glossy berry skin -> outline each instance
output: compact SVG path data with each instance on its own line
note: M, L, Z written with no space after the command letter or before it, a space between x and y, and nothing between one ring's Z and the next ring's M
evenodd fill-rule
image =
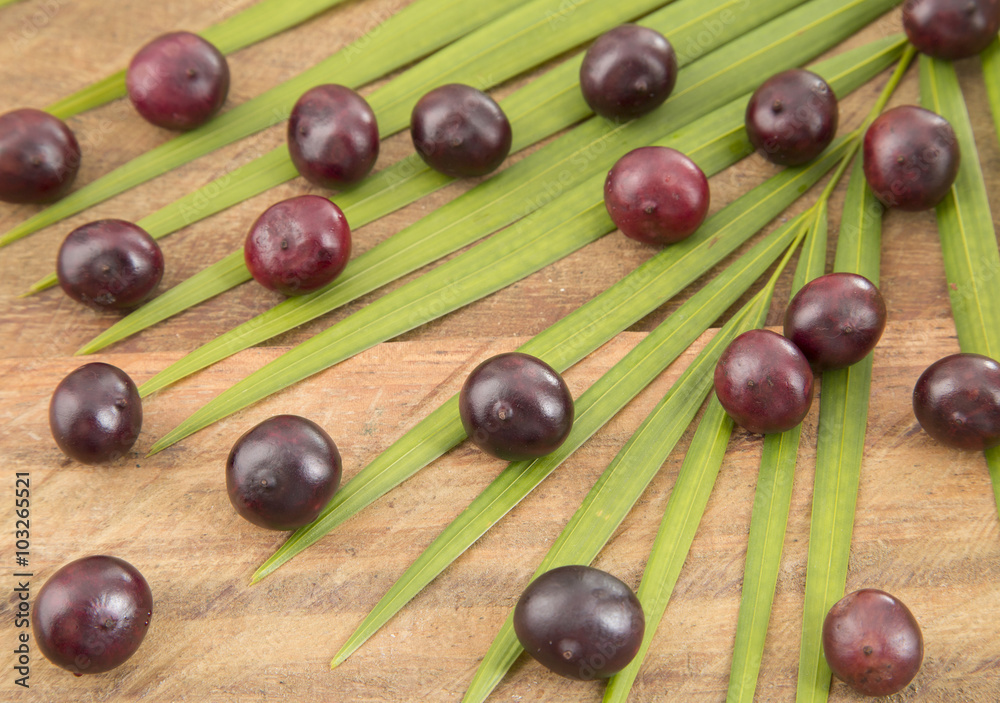
M65 377L56 388L50 401L49 414L50 427L57 445L67 456L87 464L113 461L125 455L133 446L141 430L143 416L141 400L136 386L129 376L119 368L105 363L95 362L80 367Z
M452 177L473 177L485 175L497 169L509 153L512 142L511 126L507 117L498 104L487 94L463 84L448 84L430 91L417 102L411 114L411 136L416 151L431 168Z
M817 371L848 367L862 360L874 349L885 328L887 316L885 303L877 287L865 277L851 273L832 273L815 279L804 286L791 300L786 310L784 321L784 335L794 343Z
M607 210L615 225L628 237L647 244L662 245L678 242L693 234L706 218L710 202L710 191L706 176L694 162L681 152L665 147L652 146L635 149L619 159L609 172L604 185L604 199Z
M51 662L78 675L104 673L121 665L135 653L144 638L151 619L153 602L151 590L146 580L136 568L124 560L110 556L96 555L78 559L63 566L50 577L38 592L31 618L33 633L41 651Z
M800 69L792 69L777 74L766 81L754 92L747 106L745 121L748 136L753 146L766 158L774 163L787 166L801 165L818 156L832 141L836 135L839 119L838 102L834 92L824 79L812 72Z
M266 288L291 296L311 292L332 282L343 270L349 260L351 249L351 232L345 217L339 207L326 198L314 195L303 195L283 201L268 208L256 221L247 234L244 249L245 262L254 279Z
M68 192L77 174L81 160L81 151L75 136L65 123L57 118L39 110L24 108L0 115L0 201L31 204L48 203L57 200Z
M945 357L930 365L920 376L914 388L913 397L914 412L922 428L937 441L957 449L979 451L1000 445L1000 364L988 357L970 353L961 353Z
M574 417L574 402L566 383L558 373L543 361L527 354L514 352L497 355L486 360L471 372L461 390L459 398L460 416L466 432L475 444L492 456L509 461L532 459L549 454L561 445L571 430Z
M889 110L876 119L866 133L863 144L863 163L865 176L873 192L885 206L906 211L918 211L932 208L942 201L949 191L957 176L960 162L960 150L955 133L949 122L939 115L919 107L908 105Z
M1000 0L908 0L903 7L903 25L910 42L923 53L940 59L955 60L973 56L984 50L997 35L1000 30Z
M301 96L291 112L287 132L289 154L298 171L305 179L318 186L333 190L346 188L359 182L370 173L376 162L380 150L379 131L375 115L366 100L354 91L342 85L327 84L314 87Z
M184 131L193 129L205 123L221 109L229 92L230 74L226 58L209 42L190 32L175 32L162 35L144 46L132 59L126 73L126 85L130 100L142 117L154 125L168 129Z
M645 627L644 613L637 597L628 586L610 574L588 566L570 565L550 570L534 580L522 594L514 609L513 626L520 643L529 654L548 669L564 677L581 680L610 677L628 665L640 647Z
M676 55L671 43L661 34L649 28L632 24L624 24L603 34L586 52L580 70L580 85L584 99L595 113L613 121L625 121L649 113L665 102L675 86L678 70Z
M907 607L892 595L876 589L862 589L846 596L831 608L824 622L822 636L824 654L832 672L854 690L866 696L889 696L905 688L916 675L923 660L923 641L920 627Z
M164 257L158 244L146 231L134 224L121 220L100 220L82 226L72 231L63 242L57 256L57 276L61 287L69 297L97 310L126 310L137 306L149 298L160 281L164 272Z
M279 415L264 421L243 435L232 448L226 464L226 478L229 497L234 507L241 516L255 525L274 530L293 530L312 522L338 489L342 473L342 461L336 444L319 425L305 418L293 415Z
M714 385L716 394L723 407L736 423L750 432L763 434L783 432L797 426L807 415L813 396L814 378L807 359L791 341L769 330L755 329L738 336L722 354L714 372Z

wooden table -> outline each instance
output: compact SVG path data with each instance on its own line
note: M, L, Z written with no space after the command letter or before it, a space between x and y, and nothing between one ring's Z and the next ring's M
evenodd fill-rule
M280 411L307 415L327 428L341 447L347 479L461 386L466 373L489 354L512 349L615 282L652 253L616 233L488 298L348 361L217 424L151 459L143 458L152 441L246 373L375 299L375 293L263 346L242 353L146 401L146 425L132 455L113 465L83 466L64 457L51 440L45 411L59 379L81 363L71 352L115 319L80 307L56 290L25 300L16 295L51 269L58 244L70 228L99 217L138 218L282 142L283 126L219 151L0 252L0 446L5 466L2 615L0 700L227 700L350 701L457 700L533 570L597 477L692 357L686 354L340 668L328 671L331 655L406 567L504 466L463 443L257 586L247 587L250 574L285 538L240 520L228 503L223 476L224 458L240 433ZM926 365L957 349L933 213L892 213L885 219L882 282L891 322L875 354L872 401L847 588L882 587L908 603L923 627L927 654L921 674L897 700L991 702L1000 699L1000 530L983 456L945 449L920 432L910 407L911 386ZM134 563L150 581L155 599L153 623L137 656L112 674L75 678L45 661L32 643L30 692L13 686L13 472L32 475L31 591L66 561L94 553L112 553ZM722 701L725 695L761 438L737 430L689 557L632 696L635 701ZM200 29L251 4L251 0L144 2L132 0L29 0L0 11L0 109L47 104L124 65L136 47L166 29ZM233 106L291 77L357 36L407 0L359 0L231 57ZM816 418L807 419L785 548L757 700L793 701L807 548ZM245 285L97 355L143 382L185 352L273 305L279 298L254 285ZM162 288L173 286L239 245L250 222L268 203L312 189L297 180L177 233L163 242L168 268ZM87 150L78 183L86 183L169 138L144 122L122 101L69 120ZM595 564L636 585L688 442L690 430ZM602 687L559 679L523 657L493 695L495 701L597 701ZM957 64L969 100L991 196L1000 193L1000 149L991 127L977 61ZM576 396L684 300L685 292L566 373ZM471 186L461 182L354 233L356 251L364 251ZM712 179L713 211L776 172L756 155ZM855 127L885 82L885 75L842 102L842 126ZM843 45L854 46L900 28L898 10ZM411 148L404 133L385 143L379 167L399 159ZM0 204L0 232L21 221L35 209ZM910 71L892 103L918 101L916 72ZM768 324L779 321L791 278L784 276ZM840 187L830 209L835 233L844 189ZM859 699L835 682L831 701Z

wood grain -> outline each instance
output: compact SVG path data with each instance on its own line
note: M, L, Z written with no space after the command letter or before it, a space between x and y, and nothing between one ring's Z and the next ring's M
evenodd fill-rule
M82 361L69 354L114 319L79 307L56 291L23 300L17 294L53 268L55 250L68 229L98 217L138 218L280 143L284 130L276 126L0 251L0 447L10 497L0 497L2 512L10 521L14 471L32 473L32 591L66 561L91 553L113 553L137 565L152 585L156 604L149 635L136 656L114 673L77 679L45 662L33 644L30 691L13 686L13 524L0 544L0 700L458 701L483 654L539 561L601 472L703 343L703 339L339 669L327 670L332 654L404 569L503 467L464 443L252 589L248 576L285 538L242 522L228 504L223 475L224 459L237 436L276 412L302 413L327 427L343 452L346 480L459 387L468 371L489 354L511 349L609 286L651 255L651 250L615 234L474 305L377 347L209 428L154 458L142 458L152 441L225 388L294 344L375 299L375 293L260 348L246 351L146 401L144 431L132 455L111 466L87 467L63 458L49 436L46 413L52 388ZM862 476L847 588L880 587L904 599L924 627L926 662L913 685L893 700L992 703L1000 698L1000 529L982 456L940 448L918 429L909 406L913 383L925 366L956 349L933 213L891 213L885 220L882 285L891 325L876 352L867 450ZM760 439L737 431L680 580L632 696L635 701L722 701L725 697ZM248 0L137 2L130 0L30 0L0 10L0 109L45 105L121 66L142 42L167 29L203 27L252 3ZM313 64L407 3L403 0L358 0L231 57L234 79L230 104L238 104ZM807 418L786 544L757 701L793 701L808 534L816 410ZM200 343L274 304L276 296L247 284L95 357L122 367L140 383ZM256 214L279 198L312 191L299 179L181 231L163 242L168 264L165 289L237 247ZM86 183L169 137L144 123L122 101L69 121L88 149L79 182ZM689 432L595 564L636 585L690 436ZM600 685L563 681L522 657L491 700L598 701ZM1000 193L1000 149L990 123L977 62L959 63L991 196ZM691 294L687 291L569 371L565 376L576 396ZM463 182L356 232L355 248L362 252L471 186ZM753 156L711 180L715 210L775 172ZM884 75L842 102L842 129L855 127L886 80ZM898 10L839 47L838 51L900 29ZM380 167L411 151L407 136L401 134L384 144ZM0 204L0 230L7 230L34 210ZM917 102L916 73L910 72L892 104ZM768 322L776 325L787 296L788 276L783 279ZM861 700L835 682L831 701ZM830 206L835 233L843 187ZM531 77L500 87L501 95Z

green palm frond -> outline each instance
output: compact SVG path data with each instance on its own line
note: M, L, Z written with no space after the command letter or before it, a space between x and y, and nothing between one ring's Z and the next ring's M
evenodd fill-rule
M741 703L753 701L778 577L792 493L793 482L801 433L801 425L783 433L765 436L751 520L740 607L726 703ZM814 219L795 273L790 295L794 296L804 285L825 272L828 222L828 200L836 184L853 158L867 129L882 111L914 58L915 50L909 45L890 79L864 122L853 134L854 144L815 207ZM847 202L845 214L857 207L851 200Z
M675 246L662 251L603 293L524 344L519 350L541 358L558 370L564 370L655 309L689 282L727 255L776 216L828 171L843 153L842 145L808 168L785 171L755 189L709 219L693 237L701 240L682 253ZM264 578L347 519L406 479L465 438L455 396L436 409L355 476L328 504L313 523L298 530L254 574L254 582ZM710 296L712 289L698 295Z
M870 355L852 367L823 372L812 512L810 528L796 701L823 703L828 698L831 674L822 652L822 624L829 608L843 596L845 585L867 424L873 359ZM881 237L882 207L868 187L861 166L856 164L850 179L839 233L834 271L860 274L878 285Z
M1000 258L989 199L968 112L956 73L951 63L920 56L921 98L923 106L944 116L954 128L962 156L958 176L950 192L936 210L937 219L952 311L962 351L982 354L995 359L1000 358L1000 297L996 292L996 279L1000 266ZM1000 511L1000 447L985 452L996 502ZM996 77L997 41L984 54L984 71L988 82ZM996 84L989 90L994 119L998 117L996 97L997 88Z
M742 332L761 326L765 320L775 279L758 293L711 339L632 436L595 484L536 570L533 578L551 569L570 564L589 564L598 554L643 492L692 421L711 389L714 368L719 357L731 341ZM513 629L511 614L507 619L480 664L463 699L463 703L480 703L486 699L522 651ZM710 413L701 443L716 443L727 430L726 423ZM698 481L693 480L685 490L683 500L692 500L699 494Z
M219 395L154 444L152 454L232 413L367 348L492 293L599 238L612 228L601 198L602 174L596 174L592 183L586 182L515 225L416 280L394 291L310 339ZM770 42L771 53L762 47L752 52L743 67L795 65L805 57L822 50L826 42L837 41L836 28L847 35L856 28L853 23L866 21L874 12L872 0L862 3L858 0L846 4L841 0L813 0L779 19L786 33ZM725 166L745 151L745 142L727 154L715 156ZM703 171L713 171L716 164L702 162ZM743 81L754 81L751 75L743 75Z

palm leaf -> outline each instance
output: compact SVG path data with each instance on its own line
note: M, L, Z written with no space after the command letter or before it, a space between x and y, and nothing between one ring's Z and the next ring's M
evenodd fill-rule
M695 416L711 389L714 368L719 357L731 340L744 331L762 325L766 316L772 289L770 285L751 299L708 343L632 436L595 484L537 569L533 578L549 570L568 564L587 564L595 558L650 482ZM479 703L487 698L522 650L513 630L512 615L508 617L479 666L463 699L463 703ZM718 428L709 427L708 433L718 432Z
M788 516L801 429L800 425L788 431L764 436L751 520L741 597L726 703L753 702L778 574ZM815 207L809 232L803 244L790 295L794 295L805 283L822 274L825 268L828 220L828 202L822 197Z
M787 432L765 436L751 520L740 607L726 703L752 702L755 693L779 571L791 499L801 428L797 426ZM852 135L854 143L817 204L812 228L806 239L793 281L790 295L794 296L805 284L824 273L826 259L829 197L857 150L861 139L870 125L882 111L901 80L915 54L914 47L908 46L887 84L864 122Z
M686 454L655 538L637 594L646 618L646 627L641 645L636 655L628 665L609 680L604 697L605 703L622 702L627 700L635 679L646 657L688 554L717 478L733 428L733 422L713 395ZM807 231L812 234L819 205L809 210L788 226L795 238L784 258L770 278L765 295L770 299L775 283ZM827 197L828 187L821 198Z
M612 287L524 344L519 350L542 358L559 371L563 371L657 307L680 289L672 274L679 270L695 276L714 264L713 252L721 259L777 215L833 166L833 160L824 158L810 168L783 172L741 198L709 219L694 237L702 240L695 251L680 259L673 247L660 252ZM254 573L254 583L265 577L350 517L406 479L466 437L458 415L456 395L440 406L381 454L338 492L313 523L298 530ZM717 246L725 252L717 255Z
M998 138L1000 140L1000 38L993 41L981 56L982 66L986 91Z
M139 391L145 396L225 357L298 326L427 263L472 242L516 218L519 206L542 204L532 195L548 188L557 177L560 187L569 187L592 171L602 173L620 152L649 143L663 130L658 112L646 120L639 120L614 133L577 140L576 132L561 139L462 196L350 262L339 279L317 293L289 299L189 354L148 381ZM80 351L91 353L181 305L193 291L229 283L230 265L239 260L240 253L202 272L190 286L182 284L164 294L162 303L155 301L111 327ZM830 78L832 85L846 93L861 85L897 53L900 43L890 39L843 54L814 68ZM684 149L686 135L695 131L721 137L741 130L746 95L671 135L669 144ZM587 190L593 200L601 185L592 183ZM677 109L671 112L687 119L690 111ZM702 103L697 99L685 102L694 109ZM581 158L587 170L579 174ZM602 121L592 123L599 128L607 124ZM558 219L551 219L551 226L558 225ZM234 273L231 280L239 281L239 275Z
M342 3L346 0L260 0L262 1L198 33L217 48L220 52L227 55L289 29L330 8ZM49 113L64 120L81 112L92 109L126 95L125 68L67 97L60 100L45 109Z
M1000 296L997 292L996 277L1000 267L1000 259L989 201L968 112L954 69L950 63L921 56L921 100L924 107L940 114L951 123L957 136L962 158L956 182L936 211L951 305L961 350L985 355L995 359L1000 358ZM1000 511L1000 447L985 452L997 506ZM988 81L995 77L997 48L995 42L984 58L984 70ZM993 85L991 104L997 117L996 89Z
M266 316L283 328L274 333L275 324L262 325L260 317L212 342L208 347L182 360L183 374L171 376L170 382L217 360L316 317L466 245L542 205L546 199L537 197L538 190L559 192L583 180L585 176L610 166L613 143L646 144L666 131L652 116L636 133L631 126L619 136L604 120L592 120L589 131L572 133L508 169L506 173L483 184L418 223L354 259L335 283L312 295L286 301ZM247 270L242 277L228 276L232 255L165 293L101 333L76 353L92 353L251 278ZM413 156L377 175L359 188L335 198L355 229L412 199L423 182L432 190L449 180L423 166L426 179L415 179L417 157ZM528 92L544 111L566 107L573 116L577 109L542 96L571 93L580 102L576 70L570 74L559 69L559 82L543 79L511 97ZM685 0L658 13L668 21L696 28L731 3L713 0L713 11L692 17L693 1ZM692 121L712 105L699 102L704 92L682 98L686 91L682 84L670 110L676 121ZM514 112L515 126L547 122L529 110L520 120ZM843 87L853 89L857 78L849 71ZM43 287L55 282L54 274L41 283ZM562 86L568 82L575 90L567 91ZM205 195L201 202L214 202Z
M665 610L703 515L723 461L734 423L713 394L687 451L673 488L645 570L637 593L646 619L646 628L640 648L632 662L608 681L603 700L607 703L627 700L636 675L650 648L654 634Z
M605 703L620 702L627 698L671 597L673 588L685 561L716 479L732 426L718 402L713 399L694 439L670 498L638 591L647 619L647 627L638 653L629 665L610 680L604 699ZM801 255L795 279L803 279L814 271L821 273L825 264L826 218L828 200L857 149L863 129L850 134L847 151L816 204L796 221L796 240L771 278L768 286L771 291L792 253L804 236L809 244ZM769 502L780 494L788 497L776 502L778 522L783 526L789 509L791 485L799 434L798 427L785 433L765 437L757 494ZM752 664L752 656L734 660ZM739 631L735 651L741 653ZM762 648L766 622L760 636ZM781 539L777 545L778 557L781 549ZM748 549L748 576L751 563ZM751 530L751 550L755 535ZM748 692L752 700L753 684ZM754 681L757 672L752 668ZM777 468L785 469L780 475Z
M751 520L741 597L726 703L753 701L775 591L788 516L801 429L801 425L785 432L764 436ZM802 248L790 295L794 295L805 283L822 274L825 268L828 219L828 188L810 214L811 226Z
M301 94L311 87L322 83L335 82L352 87L360 86L435 50L522 4L527 0L493 0L489 3L466 0L416 0L369 33L298 76L220 115L202 127L177 137L151 150L67 196L57 203L43 210L0 237L0 246L4 246L217 149L286 119L292 107ZM362 51L365 60L356 60Z
M812 512L808 552L796 700L817 703L826 702L829 692L831 674L822 652L822 625L828 609L842 597L846 580L851 539L867 422L873 357L869 356L849 368L823 372ZM862 169L856 165L850 179L839 232L834 271L860 273L878 286L882 208L867 185Z
M261 157L227 174L155 212L137 223L155 238L160 238L298 176L284 145ZM513 136L512 153L549 136L591 114L580 93L578 78L582 55L582 51L500 102L511 123ZM637 22L669 34L676 46L689 46L696 41L702 55L806 0L785 0L763 3L734 15L733 8L746 0L679 0ZM370 177L353 189L333 198L342 209L351 211L350 223L355 228L400 208L446 185L453 180L429 168L417 155L413 154ZM53 273L33 285L27 293L35 293L55 285L58 281ZM720 26L725 28L705 41L704 26ZM695 58L682 52L677 59L681 68ZM156 322L181 310L158 311ZM222 291L214 287L204 290L205 299Z
M222 393L156 442L149 451L153 454L212 423L275 392L390 338L496 291L599 238L614 228L601 200L594 202L594 188L585 183L554 203L522 221L522 226L506 230L423 276L395 290L301 344ZM700 162L693 150L691 155L708 173L735 160L731 137L708 145ZM742 152L741 137L735 143L737 155ZM155 378L144 384L142 393L147 393Z
M778 229L686 302L577 399L574 423L570 436L555 452L537 460L512 463L444 530L395 583L337 653L331 666L340 664L483 534L522 500L572 453L607 422L671 363L706 329L736 301L792 241L801 222L797 218L794 223ZM661 279L673 281L682 276L689 263L673 256L672 265L662 270ZM663 303L676 286L671 286L668 290L655 296ZM740 222L740 230L748 225Z
M311 339L228 390L157 442L151 452L157 451L228 414L369 347L484 296L556 260L604 233L584 227L610 228L600 197L603 174L596 177L504 232L414 282L395 291ZM823 42L834 40L836 27L850 32L838 7L826 15L794 11L785 17L797 16L807 29L784 26L795 33L789 36L790 46L778 39L774 44L783 49L777 56L762 50L751 55L749 67L759 61L771 67L791 60L791 50L807 52L822 50ZM828 0L816 0L798 9L815 11L834 4ZM852 15L856 21L873 7L870 2L864 5L854 4ZM718 157L727 164L733 153ZM489 182L500 181L510 169ZM630 127L620 127L624 134Z

